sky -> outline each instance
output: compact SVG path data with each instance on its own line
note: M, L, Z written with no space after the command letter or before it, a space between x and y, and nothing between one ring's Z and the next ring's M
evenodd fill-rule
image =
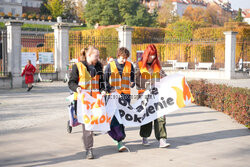
M237 9L238 11L239 8L246 9L250 9L250 0L229 0L230 4L231 2L231 6L233 9Z

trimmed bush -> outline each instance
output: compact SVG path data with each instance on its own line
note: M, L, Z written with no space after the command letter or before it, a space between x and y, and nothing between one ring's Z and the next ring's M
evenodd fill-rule
M49 15L47 18L48 20L52 20L52 16Z
M195 30L193 34L193 38L196 39L223 39L225 38L225 34L224 36L223 32L228 31L234 31L238 32L237 37L237 39L240 39L249 38L250 34L250 26L248 25L243 24L238 24L239 26L236 25L232 27L228 27L227 23L225 26L226 27L216 27L218 28L213 27L201 28Z
M197 105L206 106L214 109L218 111L226 113L228 115L233 118L238 122L244 125L250 129L250 90L248 89L240 88L236 88L224 85L214 84L208 83L204 80L201 80L197 81L193 80L188 82L193 96L194 96L195 102Z
M32 19L33 17L32 13L31 15L30 13L28 16L28 19Z
M5 16L5 13L4 12L0 12L0 16L3 17Z
M27 18L27 13L23 13L22 16L22 18Z
M13 14L10 12L7 14L9 18L12 18Z

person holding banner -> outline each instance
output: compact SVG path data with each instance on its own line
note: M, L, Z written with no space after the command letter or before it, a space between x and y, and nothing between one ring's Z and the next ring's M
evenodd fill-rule
M136 84L139 96L140 98L143 94L146 94L145 90L151 86L156 82L160 82L160 78L162 78L166 75L162 69L161 68L160 63L155 45L151 44L146 47L146 48L142 56L142 58L138 63L136 70ZM168 147L170 144L166 142L167 134L165 125L166 125L165 117L160 117L154 121L154 126L155 136L156 138L159 142L159 147L162 148ZM142 144L146 146L150 145L147 139L151 134L153 121L149 123L144 125L140 127L140 135L142 138Z
M30 91L33 87L32 83L34 82L34 78L33 76L36 70L36 68L31 64L31 60L28 60L27 64L24 69L21 75L21 76L25 75L25 82L28 86L27 92L28 91Z
M117 55L117 59L116 59L111 62L106 66L105 71L104 77L106 88L106 92L113 92L117 91L121 96L121 97L129 103L130 103L130 87L134 87L135 83L134 82L134 69L133 64L126 60L128 58L130 54L128 50L124 47L122 47L118 49ZM110 131L108 133L116 142L117 140L117 147L119 152L123 152L129 149L123 145L122 140L124 140L126 136L125 132L124 127L123 125L119 123L115 116L114 116L111 121Z
M80 61L72 66L72 70L68 84L69 88L73 91L74 91L75 108L77 111L77 106L76 102L77 98L77 93L80 93L82 90L85 91L93 97L97 99L97 95L101 92L105 95L105 88L103 78L102 64L99 61L99 53L98 49L90 45L87 51L83 50L81 51L81 55L79 59ZM87 131L84 124L82 124L83 135L82 140L83 138L83 143L86 150L86 158L88 159L92 159L94 158L92 149L93 145L93 132L91 131Z

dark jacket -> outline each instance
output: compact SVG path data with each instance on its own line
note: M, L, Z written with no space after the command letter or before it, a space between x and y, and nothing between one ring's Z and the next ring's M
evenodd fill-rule
M105 90L104 80L103 77L103 73L102 69L103 69L102 65L99 61L95 66L91 65L88 65L86 61L80 63L83 63L86 67L88 72L90 73L91 77L93 77L97 75L100 75L99 85L100 91ZM75 63L72 67L72 72L71 72L68 84L69 88L73 91L76 92L76 89L81 86L78 85L79 77L79 72L76 64Z
M110 91L112 87L109 82L110 74L111 76L111 71L110 64L108 64L105 69L104 80L106 87L106 92L110 92ZM116 66L118 70L121 77L122 77L122 75L125 64L119 64L117 60L114 60L116 64ZM134 82L135 81L134 70L133 64L131 62L131 71L130 78L130 82ZM134 85L131 86L134 87L135 83Z

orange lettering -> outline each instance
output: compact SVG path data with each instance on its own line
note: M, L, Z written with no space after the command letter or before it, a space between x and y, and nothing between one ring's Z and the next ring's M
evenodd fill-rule
M98 124L98 121L99 117L97 116L98 117L94 117L92 114L91 119L91 124Z
M95 104L95 102L91 104L91 108L92 110Z
M102 115L100 118L100 123L104 123L106 118L105 119L105 115Z
M111 124L111 117L108 117L107 113L106 116L106 122L110 124Z
M86 115L84 115L84 123L88 124L90 121L89 117Z

